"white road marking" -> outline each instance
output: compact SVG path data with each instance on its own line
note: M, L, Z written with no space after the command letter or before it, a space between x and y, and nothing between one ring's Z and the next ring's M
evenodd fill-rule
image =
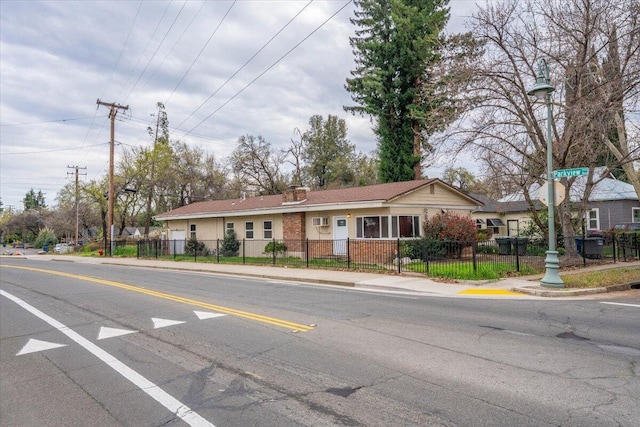
M139 331L121 329L105 327L101 327L98 334L97 339L98 340L106 339L138 332Z
M29 339L28 343L15 355L17 356L35 352L37 352L56 348L65 347L67 344L61 344L44 341L39 340L35 339Z
M619 303L611 302L600 302L603 304L617 305L624 306L636 307L640 308L640 305L638 304Z
M61 332L91 353L151 397L188 424L197 427L215 427L214 425L196 413L153 383L90 341L60 322L17 297L0 289L0 295L1 295L11 300L29 312L47 323Z
M152 318L151 321L152 319L154 325L154 329L156 329L175 325L185 323L187 322L181 321L167 319L157 318Z
M222 317L226 316L225 314L219 313L208 312L198 311L194 311L194 312L199 319L202 320L211 318Z

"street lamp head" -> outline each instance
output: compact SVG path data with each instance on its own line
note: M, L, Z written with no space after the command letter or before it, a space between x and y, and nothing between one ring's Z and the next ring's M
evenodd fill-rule
M530 90L526 93L530 96L534 96L539 99L544 100L546 96L556 89L550 84L550 80L549 67L544 59L540 59L538 62L539 69L536 81L536 85Z

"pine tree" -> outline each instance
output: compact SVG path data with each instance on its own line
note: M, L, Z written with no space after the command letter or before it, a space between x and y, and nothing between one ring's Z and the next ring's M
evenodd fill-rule
M379 153L379 181L384 182L395 182L421 178L422 149L432 150L427 139L433 128L430 124L430 112L438 106L440 100L431 89L432 69L440 60L440 48L443 44L441 34L449 18L447 0L357 0L355 16L351 21L357 28L355 37L350 40L355 56L356 69L352 72L353 78L348 79L345 86L358 106L344 107L347 111L372 116L376 121L375 131L378 137Z

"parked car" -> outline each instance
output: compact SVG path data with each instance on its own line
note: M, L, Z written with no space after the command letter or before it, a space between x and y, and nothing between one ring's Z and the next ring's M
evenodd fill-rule
M613 228L615 231L624 232L640 231L640 222L632 222L628 223L624 223L616 224Z
M55 253L59 253L62 254L70 252L74 249L69 245L65 243L59 243L55 245L54 250Z

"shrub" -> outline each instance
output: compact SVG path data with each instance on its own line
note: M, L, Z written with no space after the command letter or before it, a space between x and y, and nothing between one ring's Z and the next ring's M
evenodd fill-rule
M274 255L283 254L287 249L286 245L283 243L275 241L271 241L265 246L264 253Z
M445 212L437 214L431 218L427 217L423 223L424 235L427 239L446 241L444 240L463 242L469 242L476 241L477 237L476 232L476 223L470 216L462 216L456 213L450 212Z
M227 230L227 231L221 245L220 251L222 256L227 257L234 257L239 255L240 242L236 238L235 232L232 230Z
M403 241L401 248L401 256L410 258L411 259L419 259L424 260L428 259L441 258L446 254L446 249L441 241L425 238L418 239Z
M185 250L188 255L194 255L192 256L198 255L203 256L207 254L207 249L204 242L198 241L195 237L191 237L186 244Z
M34 243L34 247L41 248L44 246L49 246L50 250L52 250L54 245L58 243L58 240L56 236L54 231L46 227L40 231Z

